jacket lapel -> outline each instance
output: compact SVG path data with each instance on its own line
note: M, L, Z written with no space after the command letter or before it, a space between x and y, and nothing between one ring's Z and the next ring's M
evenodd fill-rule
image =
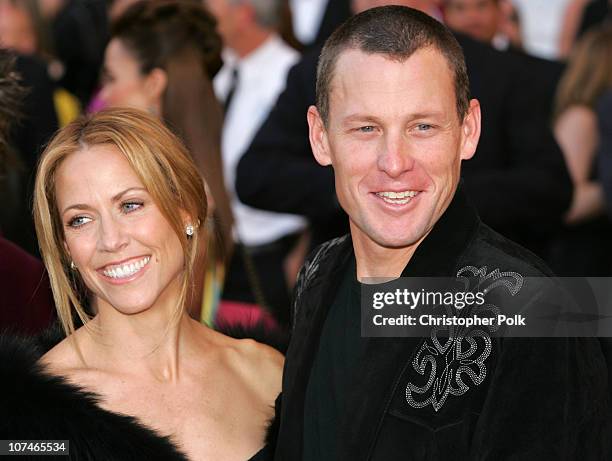
M286 362L291 364L291 368L285 367L283 382L282 417L287 424L281 423L281 431L279 435L279 440L290 440L290 443L278 444L284 448L276 451L276 459L289 460L301 460L303 450L304 410L305 394L314 360L318 351L321 333L331 305L342 278L352 250L352 241L348 238L329 255L331 262L320 266L331 268L326 272L318 273L312 284L307 286L307 292L299 314L299 320L295 325Z

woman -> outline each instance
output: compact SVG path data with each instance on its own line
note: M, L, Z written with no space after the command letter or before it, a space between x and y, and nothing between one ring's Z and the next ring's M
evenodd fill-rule
M208 281L202 311L198 298L193 305L193 316L209 319L217 305L223 278L224 266L232 251L232 216L229 199L225 188L220 150L221 109L214 95L211 79L221 66L221 40L215 29L216 22L202 7L200 2L181 0L143 1L130 6L113 24L110 41L106 49L103 74L103 85L99 97L104 105L111 107L127 106L142 109L160 117L181 137L191 152L208 188L214 214L214 239L209 247L209 259L204 270L197 270L199 277L205 274Z
M609 256L612 249L610 234L612 227L606 216L602 187L595 174L595 156L599 143L598 123L595 107L604 93L612 87L612 28L608 26L590 31L578 42L558 87L553 116L553 125L555 136L564 155L574 186L574 194L571 206L566 215L566 228L560 238L553 245L552 261L559 275L608 276L612 269Z
M596 113L594 109L599 99L608 89L612 88L612 27L605 27L588 32L577 45L569 61L568 66L558 86L555 104L553 123L555 136L564 154L574 185L574 194L571 206L566 216L567 229L560 242L555 245L553 258L558 261L555 268L560 275L579 275L602 276L610 275L612 265L609 258L612 245L610 238L611 225L603 215L605 210L602 188L594 174L595 168L595 155L599 141Z
M234 340L191 320L184 308L193 284L194 264L199 247L206 238L206 199L203 182L185 148L156 118L133 109L114 109L75 121L59 132L42 155L35 186L34 213L41 250L50 278L57 310L67 337L43 356L36 366L24 372L24 353L14 352L5 367L19 368L3 372L1 393L3 416L0 431L9 438L69 439L73 459L182 459L182 452L188 459L247 460L263 447L265 429L280 389L282 356L271 348L250 340ZM78 317L85 326L76 329L74 319ZM265 456L261 451L254 460Z

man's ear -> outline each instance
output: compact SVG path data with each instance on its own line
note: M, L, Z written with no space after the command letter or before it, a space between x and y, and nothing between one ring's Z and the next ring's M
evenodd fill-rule
M461 129L461 135L462 139L461 144L461 153L460 158L463 160L467 160L473 157L477 147L480 135L481 127L481 113L479 101L473 98L470 102L468 111L463 121Z
M323 166L327 166L332 164L328 139L327 138L327 132L322 119L316 107L314 106L310 106L307 113L307 117L309 126L309 137L312 150L315 158L318 163Z
M168 80L166 71L160 68L154 68L145 78L145 90L148 96L151 101L161 101L164 93L167 87Z

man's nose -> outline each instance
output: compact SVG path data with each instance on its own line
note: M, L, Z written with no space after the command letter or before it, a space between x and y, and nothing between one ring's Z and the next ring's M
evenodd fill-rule
M378 169L384 172L389 176L395 178L407 171L414 169L414 159L412 155L409 143L401 133L389 133L384 138L382 149L378 157Z
M127 245L129 238L124 225L112 217L106 217L104 218L100 218L99 223L98 247L101 251L116 252L122 249Z

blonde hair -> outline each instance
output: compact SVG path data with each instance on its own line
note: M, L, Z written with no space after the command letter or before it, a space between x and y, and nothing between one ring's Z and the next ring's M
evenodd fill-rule
M34 220L42 256L49 274L57 312L67 336L74 332L73 309L85 325L91 319L83 307L84 298L87 294L83 282L70 267L70 258L65 251L63 227L56 201L55 174L61 162L71 154L98 145L113 145L123 154L180 240L185 263L179 300L173 321L181 317L189 291L192 287L194 264L199 246L205 237L197 226L206 220L207 204L204 185L200 175L189 154L181 141L156 118L138 110L124 108L105 110L90 116L81 117L60 130L45 149L39 163L34 192ZM191 238L186 235L181 211L189 216L196 230Z
M556 95L553 120L557 119L568 107L576 105L593 108L597 100L608 88L612 87L612 26L608 25L587 32L583 38L578 42L570 57L567 68L559 84Z

